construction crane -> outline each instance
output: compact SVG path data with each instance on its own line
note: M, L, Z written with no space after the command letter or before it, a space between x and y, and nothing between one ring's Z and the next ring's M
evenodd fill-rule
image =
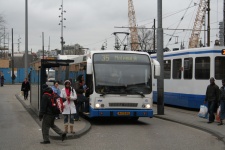
M206 12L207 2L207 0L200 0L200 1L197 13L194 24L191 36L189 40L189 48L194 48L198 47L199 40L200 34L202 27Z
M136 26L136 21L135 12L133 4L133 0L128 0L128 9L129 25L130 32L131 42L131 50L134 51L138 50L139 46L138 39L138 34Z

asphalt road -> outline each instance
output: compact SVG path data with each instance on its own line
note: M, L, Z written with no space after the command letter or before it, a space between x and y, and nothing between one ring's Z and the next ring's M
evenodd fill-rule
M4 87L0 87L0 93L1 97L0 102L0 111L1 109L0 117L0 150L25 150L23 149L35 150L39 149L48 150L96 150L213 150L225 150L224 144L212 135L199 130L175 123L155 118L152 119L148 118L141 118L136 122L130 122L124 119L117 119L111 120L107 119L101 120L90 120L92 127L88 133L79 138L71 140L67 140L64 142L57 140L51 140L51 144L47 145L42 145L38 142L42 141L42 136L40 128L37 124L16 98L14 93L12 92L14 87L11 85L5 85ZM18 94L20 91L18 88Z

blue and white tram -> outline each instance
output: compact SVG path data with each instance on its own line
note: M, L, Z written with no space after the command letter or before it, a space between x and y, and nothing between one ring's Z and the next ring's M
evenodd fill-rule
M198 48L182 50L168 52L164 52L164 103L166 104L183 107L190 108L199 108L204 102L205 97L206 89L210 82L209 81L210 77L215 77L215 82L220 88L221 84L221 80L225 78L225 55L222 55L222 49L225 49L225 47L214 46L216 47L210 47ZM154 77L153 82L153 101L157 103L157 81ZM156 54L152 54L150 58L157 59Z

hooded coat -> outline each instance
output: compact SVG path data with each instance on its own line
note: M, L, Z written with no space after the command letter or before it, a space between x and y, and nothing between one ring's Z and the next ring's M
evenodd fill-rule
M69 88L71 89L70 96L70 101L67 100L63 102L64 108L62 114L76 114L76 108L74 102L77 98L77 96L75 90L71 87ZM65 88L64 87L61 91L60 97L64 99L67 97Z

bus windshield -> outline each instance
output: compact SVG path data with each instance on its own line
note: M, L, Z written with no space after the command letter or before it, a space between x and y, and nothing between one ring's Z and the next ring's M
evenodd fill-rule
M148 55L139 54L123 53L114 53L100 54L96 53L98 54L94 54L93 59L94 66L95 84L95 89L97 93L104 94L143 94L150 94L152 90L151 85L151 66L150 59Z

